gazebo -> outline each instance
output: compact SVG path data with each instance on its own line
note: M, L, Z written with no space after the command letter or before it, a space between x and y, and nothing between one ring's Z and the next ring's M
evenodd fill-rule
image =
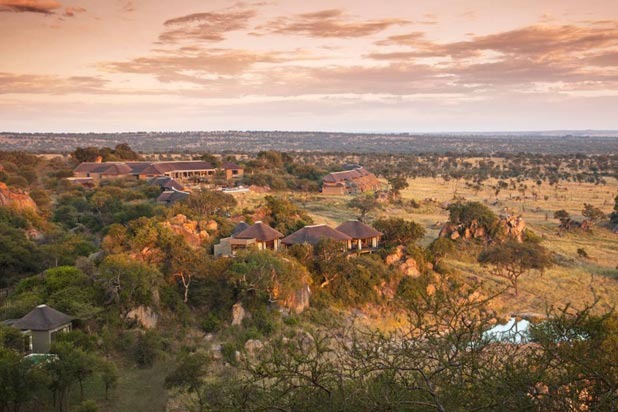
M279 249L280 241L284 236L283 234L264 223L259 221L231 237L230 242L233 250L234 246L245 247L255 244L259 250L270 249L275 251Z
M26 336L29 336L29 348L32 353L45 353L49 352L51 345L57 334L70 331L71 327L72 317L63 313L44 304L35 308L23 317L12 324L12 326L23 331Z
M339 231L346 234L352 238L352 248L360 251L364 249L377 248L382 233L370 226L357 220L351 220L343 223L336 228Z

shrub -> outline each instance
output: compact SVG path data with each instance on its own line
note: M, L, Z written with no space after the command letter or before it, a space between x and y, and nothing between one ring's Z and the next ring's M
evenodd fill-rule
M74 410L77 412L97 412L99 411L99 407L96 401L92 400L85 400Z
M209 333L211 333L217 331L220 327L222 322L221 321L213 312L207 314L204 320L202 320L201 324L201 328L204 332Z
M149 367L153 366L155 361L158 356L159 347L161 346L160 338L154 331L147 331L138 336L137 340L134 355L135 360L140 367Z
M587 252L584 248L578 248L577 251L578 256L585 259L589 257L588 253Z

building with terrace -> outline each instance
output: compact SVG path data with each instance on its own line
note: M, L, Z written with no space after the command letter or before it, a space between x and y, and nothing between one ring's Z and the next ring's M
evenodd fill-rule
M366 170L363 166L355 165L349 165L347 170L330 173L323 178L322 185L322 193L329 195L340 195L357 194L369 191L376 191L381 189L382 185L375 175Z
M139 179L148 179L156 177L168 177L177 180L183 180L207 178L213 178L220 169L228 180L244 176L244 170L239 166L233 163L225 163L222 168L217 168L208 162L202 161L165 161L163 162L83 162L74 169L74 176L78 178L91 178L96 181L126 177L133 177Z
M351 237L351 250L364 251L370 251L378 246L382 233L370 226L357 220L351 220L343 223L335 229Z
M221 239L219 244L215 245L214 250L215 256L233 256L236 250L254 247L261 251L267 249L276 251L280 249L281 240L284 235L263 222L257 222L253 225L249 225L244 222L240 222L234 229L230 237Z

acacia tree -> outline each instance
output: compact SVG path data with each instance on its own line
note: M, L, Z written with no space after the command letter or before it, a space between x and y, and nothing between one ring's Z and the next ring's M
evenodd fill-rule
M179 356L176 369L169 374L165 379L165 386L169 389L176 389L183 393L188 394L188 406L193 410L199 412L208 410L206 378L209 374L208 366L210 365L211 358L204 354L200 353L190 353Z
M594 225L606 218L606 214L599 208L594 206L591 204L584 203L584 209L582 210L582 214L585 218L589 220L592 225Z
M171 265L172 277L179 281L182 285L184 289L183 299L186 304L189 298L189 289L194 278L200 274L208 272L209 261L204 250L200 249L195 250L190 248L185 242L180 239L177 245L171 253Z
M348 202L348 207L359 210L360 214L359 220L363 221L367 214L372 211L380 208L381 206L376 197L372 194L366 194L355 197Z
M398 175L387 178L388 182L390 186L391 199L400 199L401 191L408 187L409 185L406 178L401 175Z
M182 202L199 218L206 218L216 216L223 216L237 205L235 198L231 195L220 191L203 190L198 192L194 193Z
M562 209L555 212L554 213L554 218L560 221L562 227L566 226L571 220L570 214L566 211L566 210Z
M515 296L518 296L518 278L525 273L535 270L542 272L552 266L552 260L547 250L542 246L537 243L531 242L526 242L520 243L514 240L510 240L484 250L478 257L478 262L485 266L489 266L493 275L506 279L514 289Z

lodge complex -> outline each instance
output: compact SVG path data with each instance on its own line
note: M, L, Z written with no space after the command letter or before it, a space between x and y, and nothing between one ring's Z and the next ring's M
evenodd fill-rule
M316 246L321 240L330 240L340 244L342 251L348 251L358 253L369 253L377 248L382 235L383 234L370 226L357 220L353 220L342 223L336 229L324 224L306 226L286 236L262 222L256 222L253 226L241 221L235 228L230 237L221 239L219 244L215 245L214 250L215 256L233 256L237 250L255 247L259 250L278 250L282 247L291 247L295 245L309 245Z
M213 178L219 173L226 179L230 180L242 177L244 174L244 169L235 163L229 162L224 162L220 168L216 167L209 162L201 161L172 161L164 162L84 162L77 166L73 172L76 180L81 180L80 183L85 180L90 180L94 183L107 179L113 179L125 177L133 177L137 179L142 180L158 177L168 177L179 181L198 180Z

